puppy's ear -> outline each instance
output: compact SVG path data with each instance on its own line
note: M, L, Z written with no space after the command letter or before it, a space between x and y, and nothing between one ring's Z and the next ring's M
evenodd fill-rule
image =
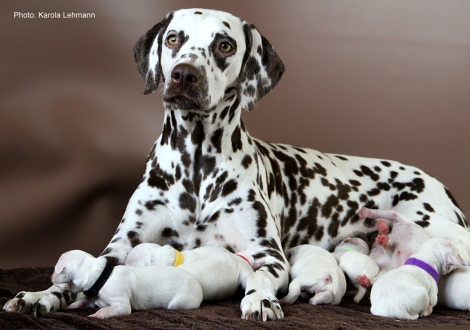
M456 257L454 254L449 252L445 254L446 266L446 272L448 273L462 266L462 258L459 256Z
M276 86L283 74L285 70L283 63L267 39L262 36L254 26L244 23L244 29L246 48L239 78L239 86L238 91L242 108L250 111L253 110L259 100Z
M160 60L162 48L162 37L173 17L173 13L169 13L163 20L155 25L149 30L138 40L133 49L135 61L137 65L137 69L144 79L146 84L144 91L144 95L154 92L158 87L159 82L162 70Z

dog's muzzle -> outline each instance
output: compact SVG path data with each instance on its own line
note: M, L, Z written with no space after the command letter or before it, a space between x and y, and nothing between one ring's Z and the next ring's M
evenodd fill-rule
M173 105L175 110L205 110L209 102L208 99L208 91L207 80L200 70L190 64L184 63L175 66L171 72L170 76L170 80L167 87L164 92L163 97L164 102L168 103Z

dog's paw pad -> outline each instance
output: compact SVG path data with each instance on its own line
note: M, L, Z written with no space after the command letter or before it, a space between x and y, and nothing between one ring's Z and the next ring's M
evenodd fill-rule
M284 316L281 306L277 298L272 295L255 292L245 296L242 301L240 306L242 311L241 319L246 319L262 321L271 320L277 320L283 318Z

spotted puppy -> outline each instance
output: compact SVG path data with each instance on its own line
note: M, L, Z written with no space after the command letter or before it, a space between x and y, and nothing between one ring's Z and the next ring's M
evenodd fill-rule
M199 307L203 298L203 292L197 280L188 272L182 269L162 265L150 267L138 268L123 266L110 266L105 257L96 258L84 251L74 250L63 254L59 259L52 275L52 282L60 288L73 292L83 291L88 298L79 300L67 308L92 307L99 306L101 308L89 317L104 318L130 314L132 310L154 309L158 308L173 309L194 309Z
M281 300L281 304L292 304L298 299L303 291L310 295L314 295L308 302L313 305L324 304L338 305L343 297L346 290L346 280L343 273L335 259L329 252L322 248L310 245L300 245L289 250L288 254L291 267L290 273L292 281L289 286L289 290L288 295Z
M369 248L366 242L359 238L348 238L339 243L333 253L334 256L338 262L340 267L348 277L357 290L356 294L353 299L355 303L359 303L367 292L368 288L372 286L376 279L379 273L379 267L375 261L370 257L368 256Z
M372 288L370 297L372 314L382 316L403 319L414 319L431 314L433 308L437 302L438 287L437 282L440 275L444 275L462 266L462 259L459 255L457 248L450 239L440 238L431 238L421 245L418 251L409 258L404 265L385 274L378 279Z
M150 243L142 243L131 250L124 265L139 267L154 265L161 265L176 266L190 273L197 279L201 286L203 291L203 300L208 301L222 300L232 298L239 288L245 288L247 278L253 273L251 266L253 261L252 256L236 255L222 248L213 246L207 246L181 252L168 245L164 246Z
M218 246L253 257L255 271L248 277L241 307L243 319L282 319L283 313L276 296L278 292L288 290L289 267L284 251L302 244L309 244L333 250L335 241L376 231L375 220L361 218L358 214L361 207L396 210L433 232L443 224L451 231L459 231L470 241L466 220L449 191L438 181L417 168L392 161L322 153L315 150L265 142L250 136L241 118L242 109L253 110L259 100L276 86L284 72L284 65L269 41L252 25L227 13L204 9L185 9L170 13L140 38L134 48L137 67L145 82L145 94L155 93L163 80L162 93L165 110L162 132L150 152L142 181L131 198L117 230L102 255L112 259L117 264L123 264L132 248L143 242L170 245L179 250L188 250L201 246ZM6 306L22 301L22 308L12 310L36 314L59 308L59 297L64 292L55 286L41 293L20 292L20 296L7 302Z

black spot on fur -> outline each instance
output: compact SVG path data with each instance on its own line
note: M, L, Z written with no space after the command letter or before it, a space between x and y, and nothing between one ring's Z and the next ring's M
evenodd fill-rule
M330 195L325 203L322 207L321 211L321 215L326 218L329 218L333 210L339 203L339 201L338 197L334 195Z
M238 125L233 132L231 137L232 147L234 153L238 151L236 150L242 150L243 142L242 144L240 127Z
M267 219L268 215L264 206L261 202L257 201L254 201L252 206L254 210L258 212L257 226L258 230L257 235L258 233L258 237L266 237L267 232L266 234Z
M112 252L112 248L108 248L110 247L106 248L100 255L101 256L103 256L111 253Z
M196 208L196 201L195 197L188 193L186 192L184 192L180 194L179 199L179 204L180 208L184 210L185 209L189 210L189 211L194 213Z
M133 231L129 231L127 234L127 236L129 240L132 247L134 247L140 244L141 244L140 236L137 232Z
M427 221L415 221L415 223L424 228L428 226L429 226L430 223Z
M217 153L220 153L221 151L221 145L223 133L223 128L218 128L213 134L211 138L211 141L214 146L216 149Z
M460 208L456 200L448 189L444 187L445 191L445 192L454 205L460 210Z
M245 295L247 295L245 296L250 295L256 292L256 290L254 289L249 290Z
M194 12L194 14L198 15L202 15L203 13L199 11L195 11L197 12Z
M426 203L423 203L423 205L426 211L431 212L435 212L435 211L430 204Z
M228 28L231 29L230 25L228 25L230 24L225 21L221 22Z
M219 211L218 211L214 213L211 217L207 219L207 222L211 223L212 222L216 222L218 220L220 212L219 214Z
M252 157L249 155L245 155L245 156L242 161L241 164L246 170L250 165L252 162Z
M171 228L167 227L163 229L161 234L163 238L179 237L179 233Z
M153 200L151 201L147 201L144 206L150 211L154 210L157 205L164 205L164 203L160 200Z
M402 192L400 195L400 200L404 200L407 201L416 199L418 196L414 194L407 192Z
M228 195L235 191L236 190L238 185L236 181L232 179L230 180L224 184L222 191L222 195L223 197Z

